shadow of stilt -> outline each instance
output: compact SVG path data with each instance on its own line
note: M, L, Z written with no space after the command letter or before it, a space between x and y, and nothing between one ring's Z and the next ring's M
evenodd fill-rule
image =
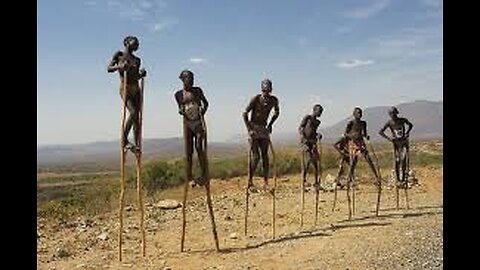
M359 227L382 226L390 225L392 223L386 222L368 222L370 223L354 224L346 224L338 225L332 224L328 227L323 228L319 229L307 230L294 234L287 235L274 239L272 239L255 244L244 247L234 248L226 248L219 251L222 253L229 253L248 250L259 248L266 245L270 244L277 243L294 240L307 238L327 236L327 237L332 235L327 231L332 231L332 232L343 229Z

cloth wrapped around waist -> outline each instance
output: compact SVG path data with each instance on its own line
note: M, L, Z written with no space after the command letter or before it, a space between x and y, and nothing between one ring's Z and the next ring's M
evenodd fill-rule
M354 156L353 157L357 156L367 150L366 145L363 139L349 139L348 142L348 148L350 156Z

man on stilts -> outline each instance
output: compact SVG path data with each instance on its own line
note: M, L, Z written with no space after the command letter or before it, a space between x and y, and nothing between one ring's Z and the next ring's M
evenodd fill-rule
M264 181L263 190L271 193L273 197L273 219L272 223L273 233L273 237L275 237L275 188L276 182L275 153L272 146L271 138L272 128L273 124L279 116L280 112L278 98L270 94L272 91L272 82L268 79L264 79L261 83L261 93L254 96L250 101L243 113L243 119L247 129L249 137L248 169L248 181L246 189L245 233L247 235L248 206L250 192L257 193L261 191L253 184L253 178L261 156L263 168L263 179ZM269 173L269 160L268 153L269 148L271 149L274 168L274 187L270 189L268 181ZM273 108L274 113L267 125L266 123ZM251 112L251 118L248 117Z
M348 141L349 156L350 162L347 189L347 197L349 208L349 219L351 219L352 211L350 201L350 189L354 181L355 169L358 161L358 157L361 153L369 165L375 177L374 183L378 188L376 215L378 215L380 201L381 187L381 179L378 167L376 168L370 156L365 143L364 137L368 142L370 138L367 132L367 125L366 121L361 120L362 112L361 108L356 107L353 113L354 119L348 122L346 128L344 135ZM353 211L355 211L355 190L353 190ZM371 147L372 153L376 157L373 151L373 147ZM377 164L378 165L378 160L376 160Z
M206 190L207 204L211 220L212 230L217 251L219 250L218 239L210 193L210 182L208 168L207 143L207 131L204 116L208 108L209 104L201 88L194 86L194 74L189 70L183 70L179 77L183 83L183 88L175 93L175 99L177 103L179 114L183 116L183 128L185 149L186 161L186 178L182 208L183 222L181 244L181 250L183 253L184 247L186 221L186 203L189 181L193 180L198 186L204 186ZM194 147L196 151L201 171L201 177L193 177L192 168Z
M315 171L314 187L316 192L315 215L315 221L317 220L318 212L318 207L319 193L321 189L321 182L319 177L320 163L320 159L319 150L317 146L322 139L322 135L316 132L321 122L318 118L320 117L323 112L323 108L319 103L313 106L313 112L303 117L298 129L300 136L300 143L302 154L302 173L301 196L301 216L300 223L303 227L304 194L306 189L308 169L309 169L311 164Z
M272 89L272 82L268 79L264 79L261 84L261 89L262 93L253 97L243 113L243 118L249 135L250 149L253 154L253 159L249 167L248 186L252 192L259 192L253 182L253 177L261 156L263 168L264 190L268 190L269 161L268 152L270 141L270 136L273 124L280 114L279 103L277 97L271 95ZM267 125L268 118L272 109L274 110L274 113ZM251 111L251 117L249 120L248 115Z
M141 169L142 140L141 136L142 130L143 97L144 81L146 74L145 69L141 68L141 59L133 53L139 49L139 42L137 37L133 36L126 36L123 41L124 47L124 51L117 51L112 58L106 70L110 73L118 71L121 83L119 91L123 102L122 111L121 138L121 169L121 180L120 205L119 213L120 225L118 239L119 248L118 251L118 257L121 262L122 258L122 243L124 198L125 188L125 155L128 150L135 154L137 171L137 191L138 201L141 217L140 225L141 229L142 237L141 241L142 245L142 255L145 256L145 240L144 217L144 208L143 204L141 180L140 181ZM134 144L128 140L128 136L133 126L134 135ZM125 124L126 108L130 112ZM141 80L141 88L139 85L139 80Z
M396 183L395 182L396 192L396 208L399 209L399 198L398 187L405 189L407 210L409 208L408 195L407 188L408 190L409 158L409 135L414 125L406 118L398 117L399 112L396 107L391 107L388 112L391 119L385 124L379 132L381 136L392 142L394 150L394 155ZM393 137L388 137L385 132L388 127ZM405 126L408 126L406 130Z

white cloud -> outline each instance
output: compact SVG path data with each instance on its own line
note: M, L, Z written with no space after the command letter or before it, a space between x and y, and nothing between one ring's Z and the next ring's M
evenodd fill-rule
M202 58L190 58L190 62L196 64L202 63L206 61L206 59Z
M153 31L155 32L159 32L169 28L173 26L179 22L175 19L167 18L160 22L153 25Z
M155 21L164 10L167 5L166 0L142 0L138 1L124 0L109 0L107 1L103 1L96 3L97 8L116 14L122 18L129 19L133 21ZM90 0L86 0L90 2L95 2Z
M390 3L390 0L375 0L370 2L368 5L357 7L353 9L346 11L344 14L346 17L354 19L366 19L380 12L386 8Z
M354 59L343 62L337 63L336 66L340 68L354 68L362 66L371 65L375 63L373 60L363 60Z

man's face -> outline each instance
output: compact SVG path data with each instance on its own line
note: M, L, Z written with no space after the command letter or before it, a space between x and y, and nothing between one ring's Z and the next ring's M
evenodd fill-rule
M320 117L323 112L323 109L319 106L315 106L313 110L314 114L316 117Z
M266 81L263 81L261 85L261 90L263 94L263 95L268 96L272 91L272 89L271 84Z
M185 87L190 88L193 86L194 80L193 75L190 73L185 73L182 78L182 80L184 84Z
M358 109L355 109L353 114L354 118L358 120L359 119L361 119L362 115L362 111Z
M132 38L128 40L127 44L127 48L131 51L137 51L139 46L139 44L138 39L134 38Z
M389 112L389 116L390 116L392 120L396 120L398 117L398 116L395 112L391 111Z

